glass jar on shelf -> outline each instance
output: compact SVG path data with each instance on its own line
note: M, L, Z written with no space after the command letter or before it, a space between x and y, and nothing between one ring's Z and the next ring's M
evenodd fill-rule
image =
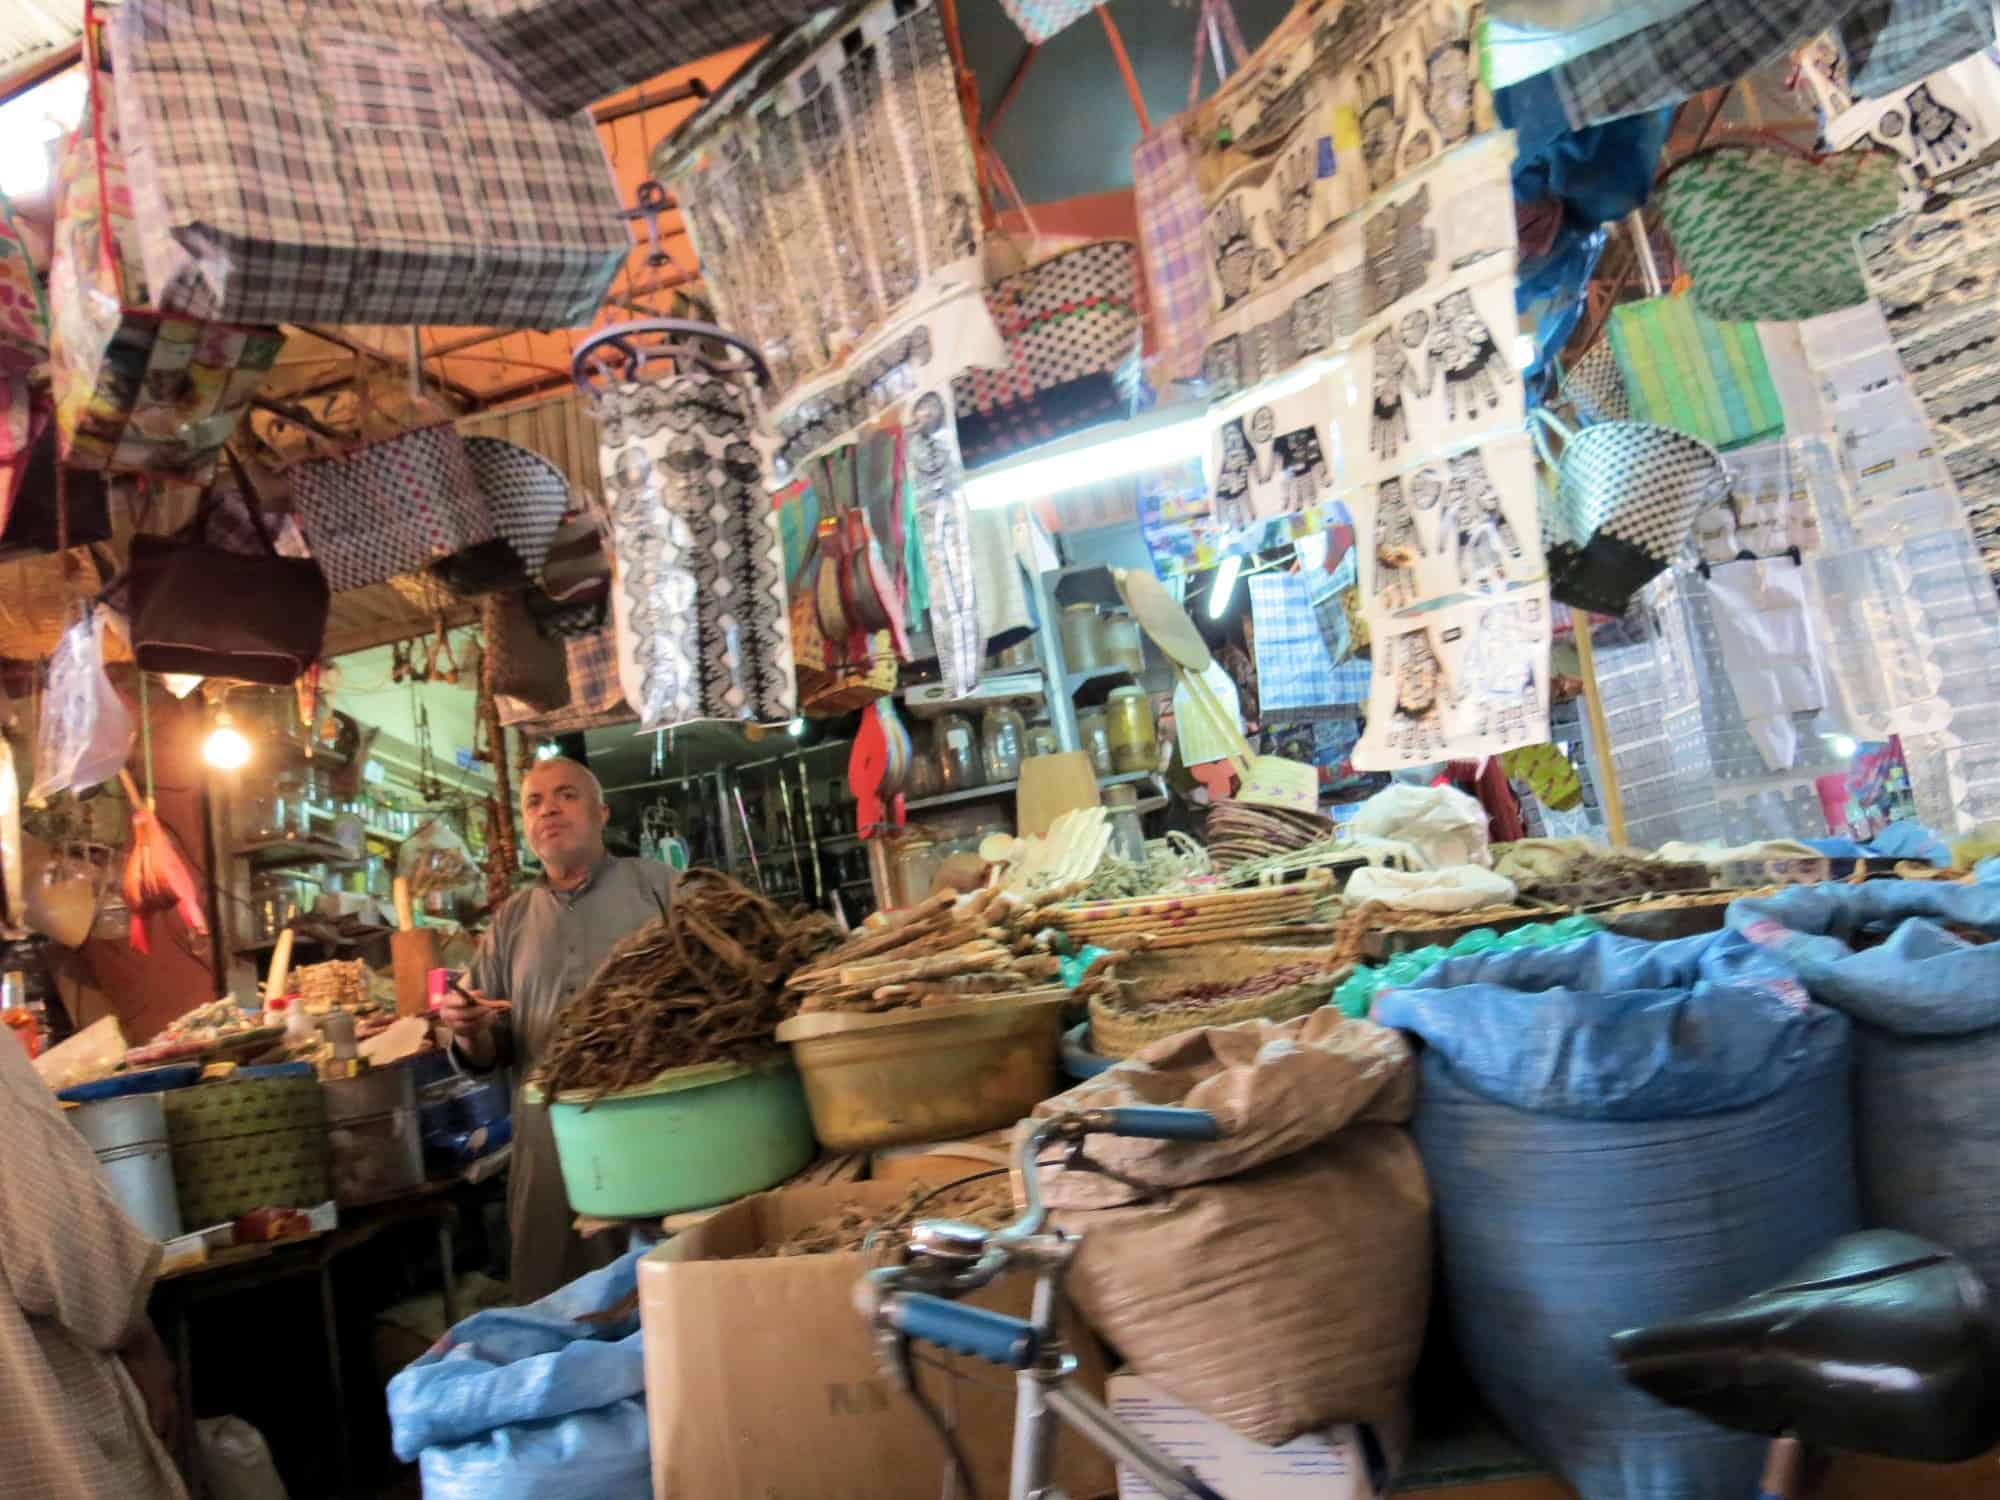
M907 801L918 801L937 796L944 790L936 751L934 726L927 729L921 726L913 736L913 747L904 787L904 795Z
M1059 741L1053 726L1045 722L1038 722L1028 727L1024 758L1029 758L1059 754Z
M981 716L981 733L984 768L989 781L996 784L1017 781L1020 775L1027 734L1025 722L1018 709L1006 704L999 704L987 708Z
M1143 688L1127 685L1113 690L1107 704L1109 739L1113 774L1130 774L1157 770L1158 745L1150 700Z
M1107 666L1118 667L1136 676L1143 675L1145 668L1141 632L1136 620L1128 614L1106 612L1099 618L1100 653Z
M962 713L952 712L940 716L935 722L933 732L941 792L950 793L977 788L987 784L977 738L970 720Z
M1109 852L1115 857L1142 869L1146 863L1145 839L1137 805L1139 789L1129 784L1106 788L1103 794L1103 804L1111 834Z
M1103 666L1098 609L1094 604L1080 603L1066 606L1059 616L1058 629L1065 670L1070 673L1095 671Z
M1113 774L1112 750L1110 741L1107 708L1101 707L1079 709L1076 714L1079 748L1089 755L1094 770L1099 777Z
M891 858L893 877L892 897L896 905L902 907L914 906L928 897L942 860L938 847L931 839L920 833L912 832L895 841Z

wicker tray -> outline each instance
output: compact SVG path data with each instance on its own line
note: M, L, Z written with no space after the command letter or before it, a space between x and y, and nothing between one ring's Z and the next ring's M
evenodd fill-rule
M1327 1004L1346 970L1340 970L1265 994L1135 1010L1115 1006L1096 996L1090 1003L1090 1039L1096 1054L1115 1059L1128 1058L1152 1042L1202 1027L1230 1025L1252 1020L1283 1021L1302 1016Z
M1165 1001L1191 985L1203 983L1231 984L1256 979L1276 969L1318 962L1330 973L1350 969L1356 954L1316 936L1309 941L1291 945L1282 941L1253 943L1221 941L1198 946L1135 952L1120 962L1116 977L1124 997L1122 1008L1128 1010Z

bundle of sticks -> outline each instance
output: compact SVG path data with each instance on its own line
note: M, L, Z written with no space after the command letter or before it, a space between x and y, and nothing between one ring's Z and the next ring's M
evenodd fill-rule
M675 1068L750 1056L772 1045L772 1032L789 1013L783 997L787 975L832 945L839 937L831 918L808 910L787 912L717 871L697 869L684 874L664 915L617 944L583 991L560 1015L539 1076L546 1099L587 1097L591 1102Z
M1305 924L1314 924L1333 888L1329 871L1315 870L1307 879L1287 885L1042 908L1037 918L1075 940L1125 950L1198 944L1202 942L1299 935Z
M945 890L904 911L877 914L837 949L792 975L789 988L799 1011L883 1011L909 1006L935 1006L1046 987L1061 982L1060 959L1038 941L1048 909L1016 899L996 886L960 898ZM1108 952L1090 965L1075 992L1083 999L1106 981L1123 952Z

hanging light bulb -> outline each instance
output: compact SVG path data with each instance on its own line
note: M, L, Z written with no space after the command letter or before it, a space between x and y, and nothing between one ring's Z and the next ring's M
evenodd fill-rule
M203 756L206 763L213 768L226 771L240 770L249 762L252 748L244 735L234 727L226 708L218 707L213 726L204 743Z

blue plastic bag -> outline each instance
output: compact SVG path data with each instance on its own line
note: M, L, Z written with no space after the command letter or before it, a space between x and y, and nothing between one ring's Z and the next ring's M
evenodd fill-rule
M2000 942L1978 945L1955 934L1944 923L2000 937L2000 885L1876 881L1798 888L1730 905L1727 924L1795 966L1817 999L1848 1014L1856 1024L1855 1138L1863 1211L1867 1223L1920 1235L1960 1254L2000 1294L2000 1114L1993 1102L2000 1073ZM1887 941L1857 951L1855 940L1885 933Z
M458 1323L440 1343L391 1379L387 1392L393 1444L400 1459L419 1462L428 1500L542 1500L559 1493L567 1500L648 1500L651 1490L641 1337L636 1313L603 1326L579 1323L580 1315L605 1311L633 1294L642 1247L527 1307L485 1310Z
M1764 1444L1658 1403L1622 1382L1606 1346L1611 1333L1721 1305L1781 1280L1799 1260L1858 1225L1850 1135L1848 1022L1812 1002L1782 960L1726 933L1657 944L1605 935L1566 945L1447 960L1423 976L1424 988L1388 992L1377 1001L1375 1019L1423 1038L1422 1095L1412 1127L1432 1187L1445 1292L1464 1363L1488 1403L1521 1440L1556 1466L1586 1500L1704 1500L1755 1493Z

